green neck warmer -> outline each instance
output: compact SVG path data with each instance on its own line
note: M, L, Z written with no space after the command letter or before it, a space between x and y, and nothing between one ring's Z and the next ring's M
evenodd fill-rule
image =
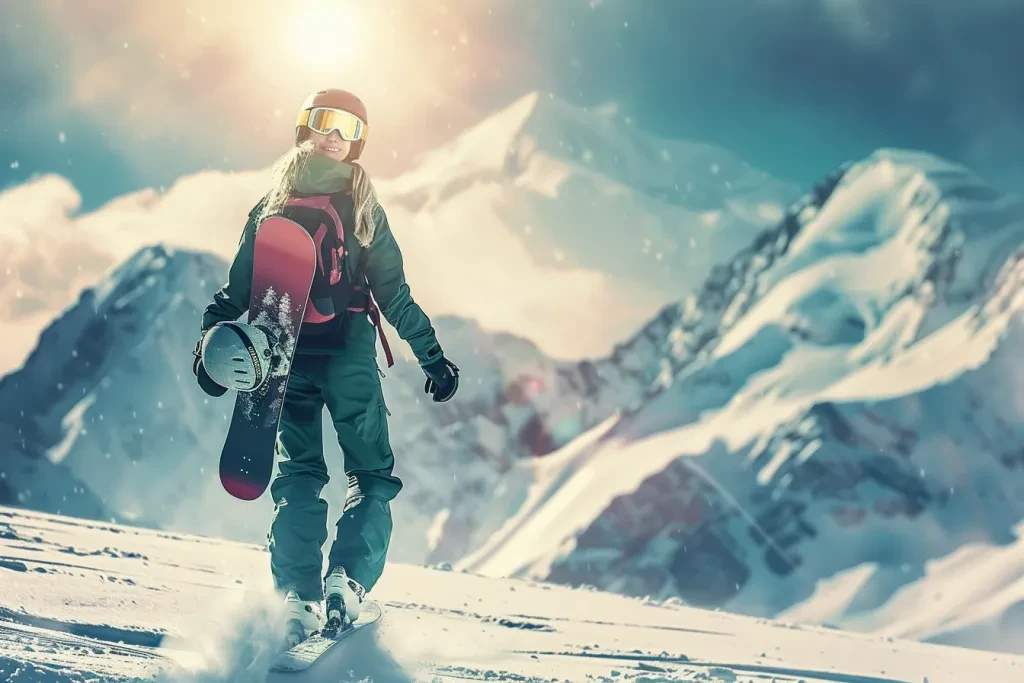
M336 161L314 153L309 159L296 178L294 184L294 190L304 194L329 194L349 189L354 168L349 163Z

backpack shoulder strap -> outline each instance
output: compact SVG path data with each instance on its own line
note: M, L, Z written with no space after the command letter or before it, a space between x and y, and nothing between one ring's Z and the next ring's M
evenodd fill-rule
M300 207L316 209L326 212L331 218L334 223L335 228L338 239L344 242L344 233L342 221L336 209L331 201L331 195L313 195L309 196L291 197L285 204L285 208Z

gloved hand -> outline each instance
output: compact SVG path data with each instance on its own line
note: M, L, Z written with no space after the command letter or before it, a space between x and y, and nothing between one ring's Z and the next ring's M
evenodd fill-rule
M453 363L442 356L442 357L422 368L427 378L424 387L424 392L432 395L434 402L445 402L452 398L458 389L459 379L459 368Z
M203 366L201 356L202 338L196 344L193 353L194 357L193 366L193 373L196 377L200 388L211 397L218 397L227 392L227 388L216 383L208 374Z

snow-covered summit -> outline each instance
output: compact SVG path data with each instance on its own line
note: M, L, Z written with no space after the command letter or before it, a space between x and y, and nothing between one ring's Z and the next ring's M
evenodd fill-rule
M569 583L587 583L635 595L682 596L688 601L769 615L809 597L817 581L869 561L884 568L862 598L862 609L885 600L897 586L922 572L924 564L970 541L1011 542L1014 526L1024 515L1024 479L1017 454L1024 424L1024 366L1019 358L1024 202L994 191L967 170L915 151L884 150L843 169L795 204L776 227L762 232L732 260L715 267L699 292L667 315L669 331L659 353L662 373L637 405L578 445L571 443L545 463L521 463L515 474L524 501L518 513L461 566L488 574L541 577Z
M575 107L552 97L533 92L426 155L413 170L378 185L393 225L416 227L400 235L401 243L428 255L412 266L411 278L445 294L441 312L473 311L485 328L527 331L547 354L563 358L606 356L613 342L627 338L662 307L699 285L708 264L726 260L762 226L778 219L784 206L799 194L796 188L770 177L725 151L702 143L661 139L641 130L615 114ZM484 296L502 306L480 305Z
M422 156L416 170L402 175L388 186L400 195L430 188L436 198L457 191L456 187L498 173L538 192L556 194L561 183L572 182L572 173L584 173L639 191L655 199L699 211L719 211L733 199L740 199L756 210L760 199L769 218L781 199L794 190L723 149L705 143L663 139L639 129L631 119L612 108L586 108L574 106L550 94L530 92L461 134L454 141ZM765 220L765 215L752 218Z
M199 331L199 313L210 288L220 281L224 263L211 255L154 246L142 249L81 294L78 300L44 330L22 368L0 379L0 424L19 435L19 441L9 446L16 456L61 465L84 483L74 494L100 497L110 516L158 524L192 487L193 472L179 472L165 451L173 447L195 452L198 435L188 430L203 423L204 400L191 375L191 351ZM73 501L59 500L47 504L40 499L23 501L27 506L48 510L68 510ZM41 491L48 486L46 478L11 483L19 490Z

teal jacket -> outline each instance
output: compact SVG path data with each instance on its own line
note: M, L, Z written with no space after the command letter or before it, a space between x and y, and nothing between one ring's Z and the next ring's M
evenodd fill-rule
M308 164L308 171L295 185L300 192L328 192L347 191L339 213L346 231L345 240L347 253L345 261L350 281L354 281L360 264L368 281L370 290L383 317L410 346L420 365L424 366L442 357L442 351L429 318L414 300L405 278L403 257L383 209L378 205L375 210L375 229L373 239L364 250L351 231L355 223L351 199L347 194L351 176L351 165L315 157ZM256 218L262 206L262 200L251 211L229 271L227 282L214 294L202 317L201 332L205 332L219 322L238 319L249 307L253 261L253 247L257 229ZM296 353L325 353L375 356L375 330L365 312L350 312L351 321L341 329L342 338L337 339L335 344L325 347L321 338L315 346L300 332Z

